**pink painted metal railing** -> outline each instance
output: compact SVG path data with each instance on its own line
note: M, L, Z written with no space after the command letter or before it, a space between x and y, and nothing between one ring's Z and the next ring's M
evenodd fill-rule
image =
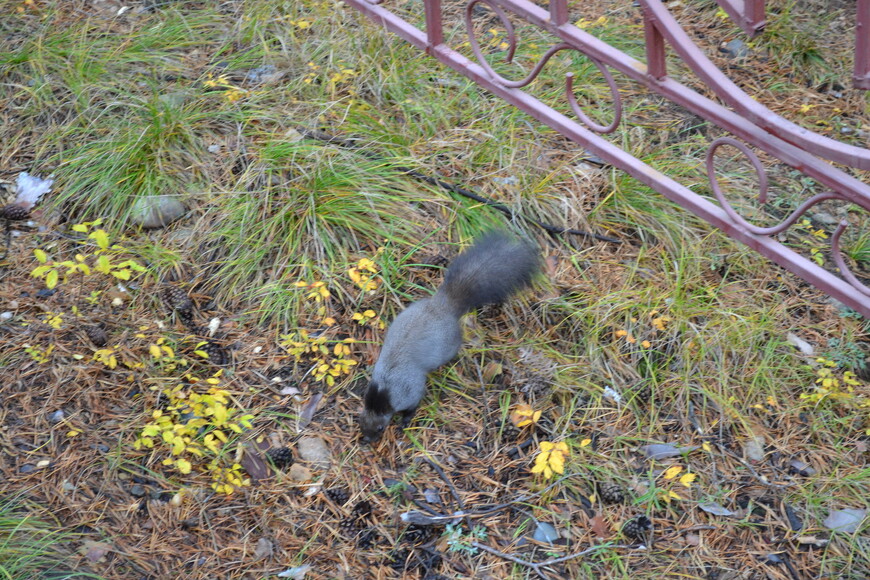
M441 0L424 0L425 30L420 29L380 5L379 0L344 0L374 21L468 78L599 156L698 216L866 316L870 318L870 289L851 272L840 250L840 239L848 224L844 219L831 237L831 254L842 277L836 276L778 242L775 237L820 202L833 200L855 205L870 212L870 186L829 162L864 171L870 170L870 150L842 143L812 132L777 115L749 97L732 82L693 43L660 0L639 0L643 12L647 62L644 64L569 23L566 0L551 0L547 10L527 0L468 0L465 13L466 28L476 63L445 44ZM707 157L708 176L717 205L642 162L600 136L614 131L622 121L621 96L610 70L611 68L733 134L711 142ZM767 229L752 225L734 210L719 188L713 164L716 151L725 145L739 150L755 168L759 182L759 202L767 201L767 176L755 153L746 144L771 155L831 190L810 198L778 225ZM562 114L520 89L533 82L553 54L570 49L584 55L598 68L610 90L614 105L613 121L605 126L593 121L581 109L574 94L572 73L565 74L565 97L578 122ZM483 55L472 24L472 12L477 5L484 5L498 17L507 32L509 62L516 48L516 35L508 13L552 34L557 39L524 80L507 80L495 72ZM868 88L870 77L870 0L858 0L856 52L854 86ZM730 109L667 76L665 56L666 43ZM753 35L764 26L764 0L717 0L745 31Z

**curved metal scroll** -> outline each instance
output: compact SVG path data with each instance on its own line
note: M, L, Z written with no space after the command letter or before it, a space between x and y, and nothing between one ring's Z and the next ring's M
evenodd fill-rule
M870 213L870 185L825 161L830 160L859 169L870 169L870 151L815 134L776 115L743 93L694 46L660 0L640 0L644 18L647 64L635 59L569 23L567 0L551 0L547 9L529 0L469 0L465 10L466 26L476 63L446 44L443 34L441 0L423 0L426 23L423 31L391 11L368 0L344 0L365 15L494 94L517 107L726 233L870 318L870 291L848 268L840 250L841 237L846 226L843 222L831 238L833 259L843 278L838 277L780 243L773 234L786 228L818 202L833 200L854 204ZM715 204L624 151L598 134L614 130L622 118L622 104L611 69L724 129L739 140L727 138L712 143L708 155L708 172L713 193L720 205ZM748 222L733 209L722 193L711 167L716 150L727 143L741 151L754 167L759 178L760 200L763 204L767 197L766 173L749 146L767 153L831 190L807 199L794 213L774 228L761 228ZM607 126L597 124L584 115L574 97L573 75L566 74L566 98L579 122L569 118L523 90L532 83L555 52L576 50L592 61L604 77L613 96L616 119ZM470 24L471 10L481 2L494 11L508 32L508 63L516 51L516 35L507 13L552 34L557 39L524 80L512 81L499 76L486 61ZM665 41L723 101L730 105L732 110L667 76L665 68ZM858 0L859 8L867 8L870 0ZM729 0L734 7L741 3ZM870 26L870 15L864 21Z

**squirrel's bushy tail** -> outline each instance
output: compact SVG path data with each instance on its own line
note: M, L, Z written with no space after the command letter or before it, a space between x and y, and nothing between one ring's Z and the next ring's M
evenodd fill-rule
M439 291L444 293L462 314L486 304L502 302L515 292L529 285L541 267L539 253L531 243L517 239L502 231L492 231L483 235L470 247L454 259L448 268L444 282Z

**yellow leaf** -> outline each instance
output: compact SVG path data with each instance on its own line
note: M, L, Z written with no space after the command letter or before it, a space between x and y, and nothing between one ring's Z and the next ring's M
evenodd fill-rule
M712 452L712 446L707 442L703 442L702 445L702 449L706 452Z
M672 499L682 500L683 498L676 493L672 491L669 490L668 493L668 498L674 498Z
M76 224L72 226L73 231L75 231L81 233L86 233L88 230L87 226L83 224Z
M40 249L35 249L34 254L38 262L45 264L47 261L47 253Z
M177 467L182 474L188 474L192 471L192 466L190 462L180 457L175 463Z
M542 452L550 452L555 446L552 442L546 441L542 441L540 444L540 448Z
M695 480L697 476L693 473L686 473L679 479L680 483L686 487L690 487Z
M149 352L152 357L152 358L160 359L162 354L160 348L156 345L153 344L149 346Z
M53 289L57 285L59 276L57 270L50 270L46 278L46 285L48 289Z
M89 234L89 238L94 240L101 249L107 249L109 245L108 235L106 233L103 229L99 229Z
M549 460L549 465L553 471L560 474L564 473L564 456L560 453L551 453Z
M663 475L665 479L670 480L677 476L684 468L680 465L674 465L665 471Z
M591 444L592 440L591 438L584 438L580 443L580 447L582 448L587 446Z
M82 433L81 432L81 431L76 430L72 430L67 433L67 437L72 438L77 436Z

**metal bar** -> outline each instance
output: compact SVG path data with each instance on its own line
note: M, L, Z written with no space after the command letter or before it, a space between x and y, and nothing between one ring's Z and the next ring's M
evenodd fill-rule
M853 82L854 87L860 89L870 89L870 0L858 0L856 10L856 39L854 73Z
M766 26L765 13L765 4L764 0L716 0L717 3L730 17L750 38L755 37Z
M441 0L430 0L425 3L424 8L427 29L428 45L435 46L442 44L444 40L441 7Z
M551 19L554 25L560 26L566 23L568 18L567 4L567 0L550 0L549 7Z
M654 24L653 19L645 15L643 19L647 62L647 69L648 75L660 82L667 75L666 64L666 55L664 39Z

